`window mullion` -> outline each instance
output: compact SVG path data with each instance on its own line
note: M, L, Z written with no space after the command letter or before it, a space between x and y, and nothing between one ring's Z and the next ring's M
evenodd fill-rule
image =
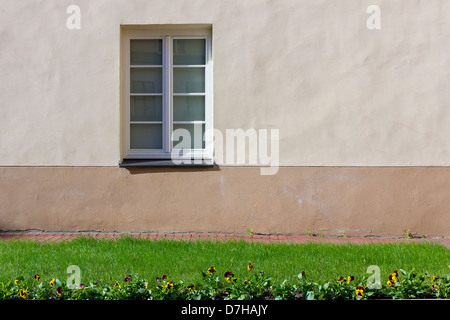
M131 143L130 142L130 52L131 44L130 46L131 38L129 36L125 38L125 50L124 54L125 62L125 83L124 87L125 93L124 92L125 99L124 108L125 112L124 116L125 128L125 154L129 153Z
M164 94L164 131L163 139L164 147L164 152L170 153L172 144L171 142L172 122L172 72L171 68L172 62L171 51L172 49L171 38L169 35L164 37L163 60L164 88L163 92Z

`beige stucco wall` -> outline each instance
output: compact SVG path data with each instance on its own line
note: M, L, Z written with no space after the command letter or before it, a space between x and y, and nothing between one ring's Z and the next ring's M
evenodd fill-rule
M120 26L134 24L211 24L213 29L214 61L214 127L224 132L228 128L275 128L280 130L280 164L286 166L395 166L450 165L450 115L449 102L450 20L446 18L450 2L438 0L418 1L376 1L381 9L381 30L370 30L366 27L367 9L374 1L290 0L275 1L261 0L178 0L150 1L124 0L68 1L2 0L0 14L0 83L0 166L116 166L120 158ZM65 11L73 3L81 8L81 30L69 30L65 24L70 15Z

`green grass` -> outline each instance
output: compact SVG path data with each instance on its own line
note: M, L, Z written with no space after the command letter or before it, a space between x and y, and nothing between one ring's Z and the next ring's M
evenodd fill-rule
M199 241L171 241L124 238L117 240L98 240L90 238L78 238L74 240L54 243L40 243L32 241L0 241L0 282L6 283L21 275L30 280L37 272L43 279L53 277L65 282L69 275L66 270L69 265L78 265L81 270L81 282L86 283L97 280L109 281L122 280L126 274L137 274L151 283L158 276L165 274L174 281L182 280L186 283L200 283L201 273L213 265L221 275L229 269L238 277L245 277L247 270L248 261L254 262L256 271L262 271L276 281L293 280L303 269L311 281L321 282L336 279L341 275L345 276L353 275L357 278L368 277L367 268L371 265L378 265L381 270L381 275L384 279L395 269L440 275L449 274L450 250L441 245L430 243L404 244L369 244L365 245L337 244L294 244L284 243L268 244L239 241L223 242Z

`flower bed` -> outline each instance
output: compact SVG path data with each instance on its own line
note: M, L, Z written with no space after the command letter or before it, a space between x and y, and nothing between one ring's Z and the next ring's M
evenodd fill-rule
M156 278L151 287L145 279L141 279L138 275L127 275L122 279L109 284L98 280L88 284L68 284L54 278L48 279L43 279L37 274L27 280L22 276L6 284L2 283L0 290L0 300L14 299L41 300L194 300L331 300L339 299L352 300L381 299L445 299L450 297L450 276L420 275L402 270L394 270L385 281L376 286L368 284L368 278L356 279L351 275L341 276L337 279L322 283L311 282L304 271L298 274L297 278L292 284L285 281L281 283L274 283L264 272L255 270L254 265L250 262L247 266L248 276L241 279L236 278L231 270L219 271L213 266L202 272L203 280L200 284L191 284L180 281L176 283L165 275Z

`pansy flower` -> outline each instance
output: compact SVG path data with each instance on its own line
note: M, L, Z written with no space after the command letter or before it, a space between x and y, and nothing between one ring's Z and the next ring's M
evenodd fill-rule
M391 273L393 274L389 274L389 281L393 283L394 285L397 281L397 274L395 273Z
M19 289L21 290L19 291L20 297L22 297L24 299L26 299L30 293L29 292L28 290Z
M207 271L209 272L207 273L212 273L216 272L216 270L214 266L210 266L212 267L209 267Z
M364 295L365 290L363 286L359 285L358 285L355 291L356 296L362 298Z
M191 284L192 285L189 285L185 288L187 288L189 292L191 292L195 290L195 286Z
M168 281L167 285L166 283L166 288L170 290L173 289L174 285L172 281Z
M231 271L227 271L226 273L225 271L224 277L226 280L227 281L231 281L234 276L233 272L232 274Z

